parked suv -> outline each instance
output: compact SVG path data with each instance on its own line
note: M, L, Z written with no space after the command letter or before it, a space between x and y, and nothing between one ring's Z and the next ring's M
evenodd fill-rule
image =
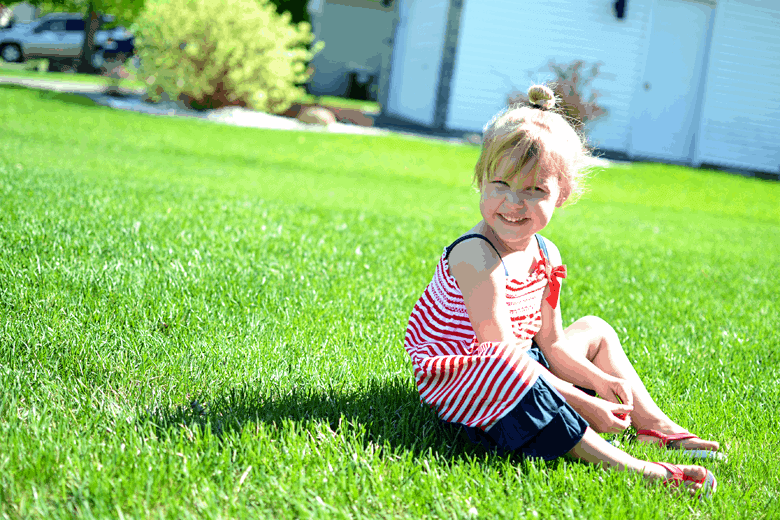
M13 24L8 28L0 30L0 56L6 62L21 62L33 58L47 58L61 64L72 64L74 59L80 55L83 45L85 33L84 19L80 14L66 13L51 13L33 22L26 24ZM95 35L95 51L92 64L99 69L104 60L122 54L127 58L134 53L133 35L120 26L113 29L97 31Z

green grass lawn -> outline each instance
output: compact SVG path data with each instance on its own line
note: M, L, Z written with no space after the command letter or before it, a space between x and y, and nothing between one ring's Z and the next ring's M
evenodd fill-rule
M477 198L469 183L477 148L408 138L277 132L113 111L67 95L0 86L0 518L434 518L777 518L779 481L780 319L776 273L780 254L780 184L688 168L643 164L605 169L594 176L589 194L579 203L558 211L544 234L558 245L570 272L561 296L565 323L593 313L612 323L656 400L677 421L704 437L719 440L729 459L705 463L718 477L719 493L703 504L642 483L641 478L562 460L547 464L491 455L440 426L433 413L420 407L402 340L409 311L429 280L443 247L477 222ZM627 451L652 460L685 461L678 454L629 443Z

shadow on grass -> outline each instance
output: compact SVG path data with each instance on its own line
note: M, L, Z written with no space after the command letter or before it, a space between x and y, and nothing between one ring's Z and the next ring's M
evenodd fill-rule
M65 92L61 92L43 89L39 89L26 86L11 84L1 84L0 89L11 90L21 90L33 93L37 93L39 99L46 100L57 101L65 103L87 107L101 107L91 99L83 95L79 94Z
M374 382L359 390L342 391L335 389L309 389L297 387L281 392L266 392L246 386L235 388L207 403L202 403L196 400L173 408L149 410L139 416L140 428L152 424L159 436L168 436L185 427L210 432L219 438L231 432L238 432L257 423L275 424L279 428L289 421L304 429L325 423L335 432L350 433L362 442L412 452L416 457L431 452L449 459L472 458L484 458L488 451L471 443L460 430L440 422L435 412L421 405L416 390L410 387L407 379L396 378L382 383ZM512 459L523 460L520 455L511 455Z

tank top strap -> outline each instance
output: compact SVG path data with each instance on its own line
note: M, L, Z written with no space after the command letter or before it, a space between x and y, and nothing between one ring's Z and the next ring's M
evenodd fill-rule
M538 234L534 234L537 241L545 262L549 264L549 257L547 249L545 243L545 239Z
M509 275L508 271L499 252L492 243L487 237L481 234L469 234L461 237L456 240L446 248L445 253L445 259L448 259L451 252L456 245L465 240L472 238L479 238L485 240L493 249L499 257L506 276L508 277Z

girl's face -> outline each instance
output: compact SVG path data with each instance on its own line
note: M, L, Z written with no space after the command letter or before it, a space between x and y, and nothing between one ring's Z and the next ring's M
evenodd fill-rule
M559 197L559 187L555 176L538 172L533 161L529 162L510 179L506 177L515 169L518 159L507 153L498 161L496 171L487 178L481 189L480 211L485 221L505 247L511 251L525 249L533 235L541 230L549 223Z

